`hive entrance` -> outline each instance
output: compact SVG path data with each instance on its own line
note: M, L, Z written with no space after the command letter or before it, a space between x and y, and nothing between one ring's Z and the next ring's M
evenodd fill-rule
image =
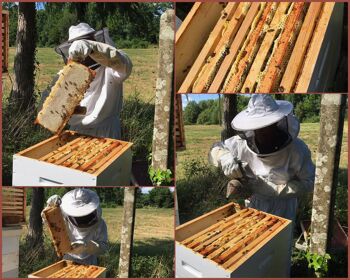
M226 269L231 270L235 269L240 259L251 251L267 238L273 234L277 230L281 228L288 220L280 219L278 217L250 208L246 208L221 220L204 230L180 242L180 243L188 248L217 263Z
M302 77L303 72L308 73L307 69L318 54L319 48L324 36L335 3L315 2L311 3L297 2L229 2L222 11L221 16L214 27L179 89L179 93L195 93L208 92L212 93L255 92L269 93L274 92L291 92L295 91L302 92L308 83L307 78Z

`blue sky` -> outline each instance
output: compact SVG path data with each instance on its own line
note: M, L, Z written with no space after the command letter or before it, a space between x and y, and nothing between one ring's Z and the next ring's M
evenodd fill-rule
M152 187L141 187L141 189L142 193L147 194L145 193L149 193L150 190L154 188ZM173 187L169 187L170 191L173 192L174 190L174 188Z
M195 101L198 103L199 101L206 100L213 100L218 99L218 94L187 94L182 94L182 104L184 109L189 101ZM188 98L188 102L187 100Z

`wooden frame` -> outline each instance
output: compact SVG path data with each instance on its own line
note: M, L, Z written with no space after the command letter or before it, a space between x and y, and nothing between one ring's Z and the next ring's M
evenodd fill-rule
M63 216L60 207L51 207L44 209L43 214L47 223L48 228L58 257L63 257L63 255L71 250L71 243Z
M26 193L25 188L3 187L2 190L2 220L4 226L12 225L16 225L25 223L26 219Z
M177 277L279 277L287 276L289 268L290 254L290 249L291 221L255 209L249 208L238 210L232 202L184 224L176 228L176 251L177 261L176 268ZM267 258L270 257L269 264L264 265L264 269L249 267L253 264L260 264L259 259ZM280 267L276 268L270 265L275 262L280 263ZM252 272L255 268L256 272Z
M83 265L75 263L71 261L66 260L62 260L58 262L28 275L28 278L105 278L106 274L106 268L92 265Z
M14 155L13 173L13 185L84 185L91 186L100 184L103 185L129 185L130 181L132 155L131 150L132 143L108 138L102 138L79 134L73 131L65 131L60 136L56 135Z
M2 10L2 74L7 73L8 71L9 50L9 11L5 10Z
M204 12L210 3L196 3L182 24L176 36L180 38L187 38L187 43L182 40L176 41L176 88L178 93L234 93L243 92L248 93L295 92L302 93L312 91L323 91L327 90L327 85L320 80L325 79L329 84L335 73L336 67L334 61L338 61L339 55L343 8L343 3L327 2L319 3L281 2L277 3L260 2L256 3L241 2L231 3L221 7L221 12L216 10L212 13L198 12L199 8ZM209 20L210 24L203 23L195 28L188 23L200 21L204 13ZM195 34L201 34L205 39L200 41ZM330 62L325 65L325 60Z

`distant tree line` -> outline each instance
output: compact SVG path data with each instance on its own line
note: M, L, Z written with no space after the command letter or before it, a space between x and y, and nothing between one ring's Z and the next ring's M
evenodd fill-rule
M150 193L142 193L140 188L137 189L136 198L136 207L139 208L147 207L166 208L172 208L174 205L174 197L172 193L169 188L161 187L155 187L148 192ZM124 193L124 188L89 188L97 193L100 199L101 207L105 207L112 208L123 205ZM47 199L51 196L56 194L63 198L64 194L73 189L74 188L44 188L45 196L45 205ZM31 205L32 195L32 189L27 187L27 205Z
M219 124L221 123L222 113L222 94L220 99L198 101L200 102L193 101L189 101L184 110L183 116L185 125L198 124L204 125ZM301 122L318 122L319 120L320 105L321 95L315 94L273 94L275 99L281 99L290 101L293 105L295 114ZM247 107L250 97L249 95L237 95L237 111L239 112Z
M168 8L172 8L172 3L153 3L131 2L132 3L104 2L42 2L36 3L37 43L37 47L53 47L67 40L69 27L80 22L84 22L89 23L96 31L108 26L111 37L119 48L145 48L152 44L158 44L159 23L160 15ZM18 5L15 2L11 3L3 3L3 8L9 10L10 16L10 28L9 32L10 46L14 46L16 41L18 13Z

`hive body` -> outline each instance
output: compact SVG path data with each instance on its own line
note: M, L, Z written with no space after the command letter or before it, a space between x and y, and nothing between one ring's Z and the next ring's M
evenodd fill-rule
M30 278L105 278L105 272L106 268L92 265L83 265L75 263L71 261L63 260L42 269L27 276Z
M291 247L291 221L253 209L249 208L237 211L233 209L234 205L231 203L176 228L176 254L177 258L176 273L177 277L287 277L289 272Z
M54 86L53 86L49 95L46 99L41 110L38 114L36 122L52 132L58 134L62 131L65 125L82 99L94 76L92 70L82 64L73 62L69 62L62 70L57 81Z
M130 184L131 168L132 160L131 143L114 139L94 137L86 135L82 135L72 131L66 131L59 136L57 135L46 140L16 154L13 157L13 185L20 186L83 186L96 186L100 185L115 186L126 186Z

